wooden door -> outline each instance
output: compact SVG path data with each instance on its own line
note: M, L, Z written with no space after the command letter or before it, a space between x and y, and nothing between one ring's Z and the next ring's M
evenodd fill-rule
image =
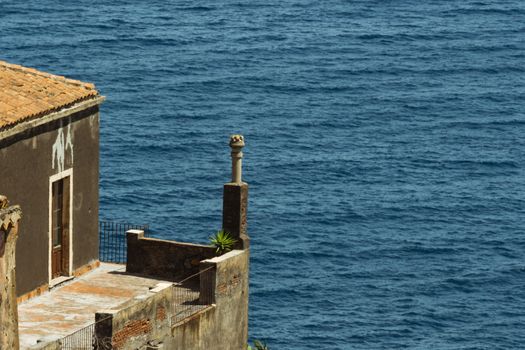
M70 203L70 177L66 177L52 183L52 238L52 251L51 256L52 278L56 278L64 275L68 275L69 269L69 225Z

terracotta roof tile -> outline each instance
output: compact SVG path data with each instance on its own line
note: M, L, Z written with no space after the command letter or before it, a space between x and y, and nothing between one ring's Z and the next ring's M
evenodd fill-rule
M99 95L94 85L71 79L38 71L38 70L15 65L0 61L0 130L11 127L26 120L38 118L75 104L82 101L94 98Z

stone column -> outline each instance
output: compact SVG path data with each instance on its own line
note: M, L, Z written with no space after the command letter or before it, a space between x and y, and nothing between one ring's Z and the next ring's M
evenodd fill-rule
M16 243L18 236L18 224L21 217L21 210L19 206L9 206L6 196L0 196L0 282L0 321L0 350L15 350L19 349L18 323L18 313L16 291L16 284L15 257Z
M231 234L233 238L238 239L234 249L248 249L250 240L247 234L247 217L248 195L248 184L242 181L242 158L243 156L242 149L245 145L243 135L231 135L230 142L232 162L232 182L224 184L223 205L223 230Z

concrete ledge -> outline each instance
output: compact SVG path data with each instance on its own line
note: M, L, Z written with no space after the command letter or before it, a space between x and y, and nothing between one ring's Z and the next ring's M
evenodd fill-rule
M85 274L86 273L91 271L99 267L100 266L100 262L99 260L95 260L74 270L73 275L75 277L79 277Z
M207 245L192 243L183 242L167 240L147 237L142 237L139 239L146 241L161 243L165 243L168 244L182 247L195 248L202 248L206 249L213 248L209 246L211 245Z
M160 292L165 289L173 286L173 283L172 283L160 282L162 283L158 283L156 287L150 290L150 293L156 293Z
M244 250L233 250L220 256L209 259L208 259L201 261L204 263L215 264L223 262L227 260L235 257L244 254Z

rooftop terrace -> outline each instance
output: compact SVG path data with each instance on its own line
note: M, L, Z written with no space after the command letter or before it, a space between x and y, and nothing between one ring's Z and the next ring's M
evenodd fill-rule
M172 285L172 281L161 280L150 277L144 277L125 273L125 265L102 263L100 267L74 280L57 287L48 292L20 304L18 309L19 315L20 349L27 349L37 344L38 341L44 342L65 337L95 322L95 313L101 310L116 309L124 308L135 300L146 297L152 288Z

